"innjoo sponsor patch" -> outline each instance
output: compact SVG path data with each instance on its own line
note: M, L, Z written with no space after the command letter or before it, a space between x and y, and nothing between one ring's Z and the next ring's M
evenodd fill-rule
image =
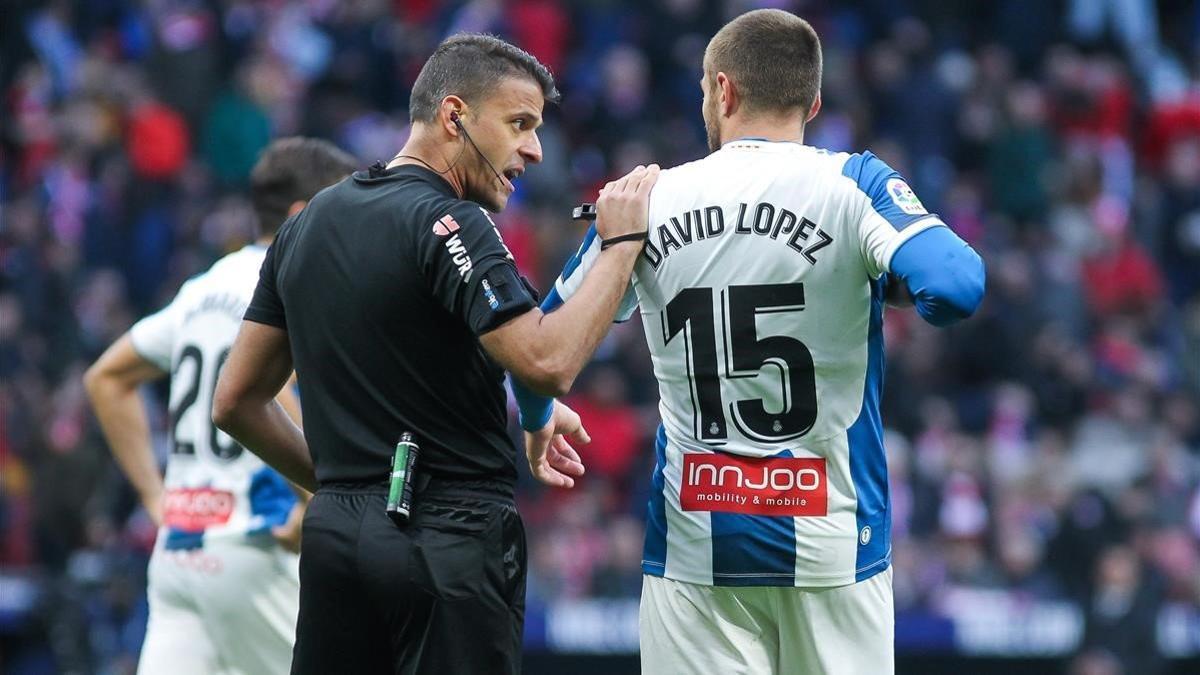
M822 458L795 458L775 457L761 458L739 457L722 454L695 454L684 454L680 500L681 508L686 511L713 511L776 516L827 516L826 460Z
M185 489L169 489L164 497L164 523L172 528L192 532L202 531L208 528L227 523L234 509L235 498L232 492L207 488Z

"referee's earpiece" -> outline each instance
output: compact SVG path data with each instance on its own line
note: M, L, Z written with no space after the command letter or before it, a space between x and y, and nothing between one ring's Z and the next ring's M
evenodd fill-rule
M500 182L511 190L515 190L515 186L497 170L491 162L475 143L465 128L462 122L458 111L452 110L449 115L449 118L463 134L466 139L486 164Z

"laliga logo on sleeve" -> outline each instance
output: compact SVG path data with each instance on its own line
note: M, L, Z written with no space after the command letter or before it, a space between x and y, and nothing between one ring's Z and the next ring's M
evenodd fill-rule
M927 210L919 200L911 188L902 180L898 178L892 178L887 182L886 187L889 195L896 206L905 213L911 215L917 215L926 214Z
M686 511L714 511L773 516L827 516L828 510L825 459L776 457L755 458L721 454L689 453L684 455L679 506Z

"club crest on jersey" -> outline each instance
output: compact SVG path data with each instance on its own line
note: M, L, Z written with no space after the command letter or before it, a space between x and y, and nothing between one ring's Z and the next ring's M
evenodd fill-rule
M776 457L756 458L717 454L689 453L684 455L680 493L680 506L685 511L714 511L773 516L826 516L828 511L825 459Z
M434 234L444 237L456 232L460 229L458 223L450 214L446 214L434 223L433 230Z
M919 215L928 213L926 209L906 182L898 178L893 178L888 181L886 185L887 191L894 204L903 212L910 215Z

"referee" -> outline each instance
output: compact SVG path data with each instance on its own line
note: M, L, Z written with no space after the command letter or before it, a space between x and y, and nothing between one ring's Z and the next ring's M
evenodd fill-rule
M627 286L645 234L648 196L659 169L641 167L601 191L597 229L607 244L576 295L555 313L543 315L489 215L504 208L522 171L543 157L536 132L545 101L559 98L550 72L528 53L492 36L461 34L443 41L421 70L410 95L411 137L398 155L323 191L281 229L262 266L258 287L217 386L213 411L215 423L299 484L316 492L303 523L300 605L292 673L519 673L526 569L525 534L513 502L517 452L506 434L505 368L535 393L558 395L566 391L605 333ZM411 517L395 525L384 510L392 452L403 432L410 432L420 449ZM573 450L565 443L538 478L566 486L584 470ZM273 399L294 367L300 386L304 431L296 427ZM547 427L585 439L574 414L559 406Z

